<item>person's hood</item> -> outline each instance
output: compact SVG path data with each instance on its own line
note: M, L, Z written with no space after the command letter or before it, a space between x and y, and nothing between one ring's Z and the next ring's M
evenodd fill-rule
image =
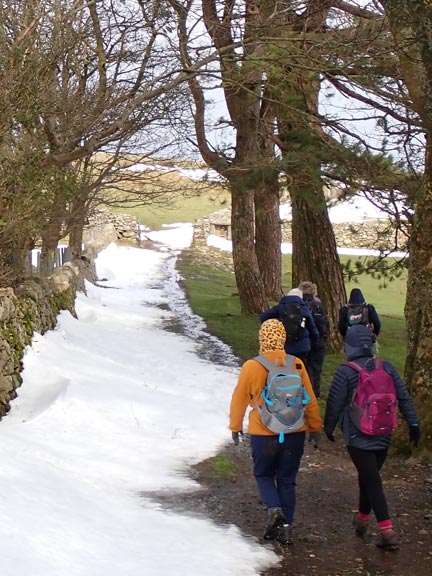
M304 306L306 304L305 303L302 297L295 295L288 295L290 294L287 295L282 297L280 304L284 304L286 302L293 302L298 303Z
M297 288L292 288L294 289L289 290L287 294L287 296L297 296L301 298L303 298L303 292L301 289Z
M351 290L351 291L348 303L351 304L363 304L365 303L365 299L360 289L356 288L355 288Z
M286 339L286 333L283 323L276 319L269 319L262 323L259 330L259 340L260 348L259 353L262 354L266 352L284 350L284 347Z
M373 357L373 350L372 335L370 329L363 325L354 325L348 329L344 340L346 357L348 361L363 357Z

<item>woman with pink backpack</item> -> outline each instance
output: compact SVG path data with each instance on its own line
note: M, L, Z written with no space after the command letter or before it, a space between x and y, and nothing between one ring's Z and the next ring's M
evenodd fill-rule
M420 428L414 405L410 397L406 386L395 367L387 361L377 361L373 354L372 334L368 327L359 324L349 329L345 337L345 349L347 361L338 367L333 377L327 399L324 420L324 431L331 442L335 442L334 431L339 421L344 441L352 461L357 469L359 488L359 511L354 517L355 533L363 538L367 533L371 511L375 515L380 532L376 545L386 550L397 550L399 546L383 488L380 471L386 459L396 421L397 406L409 426L410 440L416 447L420 439ZM376 390L372 389L375 370L384 370L385 374L376 379Z

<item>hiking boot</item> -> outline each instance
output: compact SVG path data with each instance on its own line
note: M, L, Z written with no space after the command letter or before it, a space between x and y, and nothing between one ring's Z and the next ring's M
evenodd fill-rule
M368 521L360 519L356 513L353 518L353 524L355 528L356 535L362 537L366 534L368 527Z
M385 550L394 551L399 549L398 541L394 530L382 530L376 542L376 546Z
M272 540L276 538L279 528L285 523L285 519L281 508L276 507L268 509L268 518L263 537L266 540Z
M279 543L283 545L291 545L294 543L291 525L285 523L283 524L278 529L276 538Z

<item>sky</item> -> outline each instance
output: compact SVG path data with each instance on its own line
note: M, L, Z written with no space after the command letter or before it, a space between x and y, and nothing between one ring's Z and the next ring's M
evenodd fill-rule
M192 224L182 222L159 231L146 232L146 236L160 243L160 251L110 245L96 257L99 286L86 283L86 293L76 295L77 319L65 310L59 314L57 327L43 335L35 334L24 355L23 382L9 412L0 422L2 453L0 473L1 514L0 533L1 576L170 576L174 574L193 576L254 576L279 561L271 546L245 536L233 525L218 526L209 519L164 508L158 501L158 492L182 493L201 489L197 482L187 476L189 466L214 455L232 439L228 427L229 401L239 373L239 366L229 347L206 333L203 320L193 314L179 286L175 263L179 251L191 244Z

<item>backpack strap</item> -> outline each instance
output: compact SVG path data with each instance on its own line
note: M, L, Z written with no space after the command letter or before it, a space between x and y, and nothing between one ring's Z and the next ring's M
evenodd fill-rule
M253 359L265 367L269 371L274 369L279 365L261 354L254 357ZM283 365L284 366L290 369L293 368L294 362L294 356L287 354L285 359Z
M343 363L344 366L347 366L353 369L358 372L364 370L364 366L359 363L352 361L348 362Z
M343 363L343 365L350 367L359 373L364 370L368 370L366 366L354 361L349 362ZM372 369L374 369L379 368L382 362L382 361L376 358L372 358L374 362L374 365ZM355 396L356 394L357 386L356 386L353 392L350 403L349 404L350 408L353 405Z
M261 354L254 357L253 359L259 363L270 372L272 370L276 369L279 365L272 361L263 355ZM295 360L294 356L287 354L283 366L287 367L288 369L292 369L294 365L294 360ZM255 396L253 396L252 399L256 409L260 413L261 409L258 404ZM264 390L266 385L264 385L261 395L263 397Z
M350 367L358 372L370 369L366 367L367 366L354 361L349 361L351 362L346 362L342 365ZM376 369L380 367L382 364L382 360L373 357L374 365L371 369Z

